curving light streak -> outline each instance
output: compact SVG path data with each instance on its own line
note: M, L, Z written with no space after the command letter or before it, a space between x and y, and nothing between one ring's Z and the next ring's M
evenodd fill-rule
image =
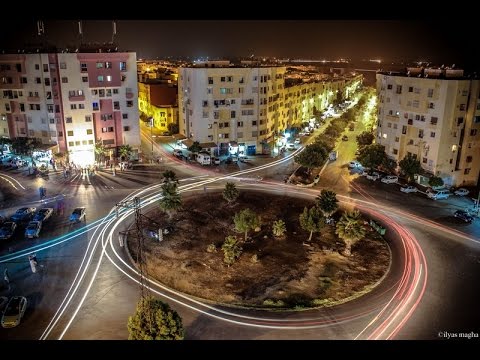
M12 183L15 182L18 186L24 190L25 190L25 187L17 180L13 177L3 173L1 173L0 175L0 179L1 178L9 183L13 187L17 190L18 190L15 184Z

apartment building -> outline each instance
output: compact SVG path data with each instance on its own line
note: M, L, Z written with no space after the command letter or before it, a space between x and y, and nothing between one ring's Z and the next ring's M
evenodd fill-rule
M153 117L153 126L163 132L170 131L169 124L178 124L178 112L177 95L178 87L160 80L146 80L148 81L138 83L139 96L138 100L140 113L140 117L144 122Z
M10 137L34 137L40 139L44 145L57 146L54 151L69 153L70 160L81 165L92 164L94 160L94 147L96 142L101 141L109 151L110 156L116 156L116 149L123 144L130 144L136 151L140 146L140 137L138 119L138 97L136 73L136 54L128 52L102 52L102 48L86 52L66 53L4 54L0 56L0 86L3 96L0 100L0 117L6 118Z
M235 67L227 63L217 63L211 64L207 63L179 69L179 132L191 141L197 141L209 148L218 148L220 153L227 151L242 151L248 154L269 154L276 151L276 147L285 142L288 130L312 119L316 110L321 111L336 98L336 91L345 91L345 87L355 83L361 85L361 76L348 79L307 83L285 88L286 67L278 66L262 67L240 66Z
M398 161L402 159L409 153L418 158L425 173L420 175L416 181L425 183L429 175L441 176L446 185L458 186L465 185L476 185L479 179L480 167L480 115L479 80L464 77L463 70L451 69L434 69L408 68L406 73L377 73L377 90L379 102L378 113L377 143L384 145L387 155Z

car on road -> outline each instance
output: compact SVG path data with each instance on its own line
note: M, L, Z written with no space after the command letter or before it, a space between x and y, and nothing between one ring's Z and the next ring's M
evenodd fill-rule
M163 136L171 136L171 133L168 131L164 131L160 134Z
M471 223L474 219L474 217L466 211L462 210L457 210L456 212L455 210L454 217L455 217L460 219L467 223Z
M36 209L35 207L24 207L26 208L21 208L16 211L15 214L12 215L11 220L15 222L31 221L29 220L31 220Z
M348 141L349 139L347 135L343 135L342 140L343 141Z
M359 168L363 166L357 161L350 161L348 165L350 169Z
M14 233L17 226L18 225L14 222L6 222L1 226L0 231L0 239L5 240L6 240L12 237Z
M439 190L437 191L428 191L427 194L428 197L434 200L447 199L449 198L450 194L448 190Z
M173 155L177 157L183 157L183 151L180 149L176 149L173 151Z
M42 222L46 221L52 216L53 212L53 208L42 208L35 214L32 220L33 221L38 221Z
M69 221L72 223L77 223L81 221L81 220L85 220L85 207L77 207L79 208L75 208L69 218Z
M290 143L286 145L286 149L289 150L296 150L296 148L295 144Z
M19 325L24 314L27 306L27 299L23 296L13 296L9 301L2 315L1 324L3 328L10 328L15 327Z
M409 186L405 186L400 188L400 191L406 193L411 193L416 192L419 190L415 187L410 185Z
M398 181L398 177L396 176L388 175L381 179L381 182L384 183L389 184L393 183L397 183Z
M216 165L220 165L221 162L220 158L216 157L212 157L212 164Z
M375 181L379 179L381 177L379 173L375 172L371 173L373 174L368 174L366 177L368 180Z
M250 158L246 156L241 156L243 157L239 157L239 160L240 162L249 163L251 162L251 158Z
M300 144L301 143L301 139L300 138L296 138L294 141L294 144Z
M30 221L25 230L25 238L29 238L30 239L34 238L38 238L42 227L42 223L39 221Z
M454 192L455 195L460 196L465 196L469 194L469 190L468 190L464 188L460 188L455 191Z

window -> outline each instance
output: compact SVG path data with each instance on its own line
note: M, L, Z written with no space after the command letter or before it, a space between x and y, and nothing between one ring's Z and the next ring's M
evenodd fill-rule
M457 126L461 125L464 121L464 118L463 117L459 117L458 119L457 117Z
M422 163L426 164L428 161L428 159L424 157L423 159L422 157Z
M432 102L430 102L428 106L429 109L434 109L435 107L434 103Z
M115 110L120 110L120 105L119 101L115 101L113 102L114 106L113 106Z
M123 113L122 115L122 119L128 119L128 113Z
M66 68L66 63L65 62L61 62L60 65L60 69L66 69L67 67Z
M207 100L203 100L202 103L202 107L207 107L208 105L208 101Z
M225 79L225 77L221 77L220 81L223 82L225 82L226 77Z
M35 64L35 70L39 70L40 68L39 64Z
M105 121L110 120L114 119L113 118L113 115L111 114L102 114L101 116L101 120Z
M255 120L252 121L252 126L256 126L257 125L257 121Z
M98 93L99 95L99 97L105 97L105 89L100 89Z
M60 106L59 105L55 105L55 113L60 113Z
M68 141L69 147L73 147L74 146L74 142L72 141L70 141L69 143Z
M20 110L21 112L25 112L25 104L21 103L20 104Z
M233 82L233 77L231 76L227 76L227 82Z
M238 138L243 138L243 132L238 132L237 135Z
M413 87L409 87L408 90L409 93L412 93L413 91Z
M50 79L49 78L45 78L44 80L45 84L45 86L50 86Z
M123 129L123 131L130 131L130 127L128 126L124 126Z
M50 124L55 124L55 119L51 118L49 120Z
M435 132L430 132L430 136L431 138L435 138Z
M463 90L462 92L462 96L468 96L468 90Z
M73 136L73 132L74 131L71 130L67 131L67 136Z
M129 107L133 107L133 101L129 100L126 101L126 106Z
M460 104L459 110L461 111L465 111L466 109L466 105L464 104Z
M214 84L213 77L208 77L208 84L210 85Z
M79 141L75 141L75 145L78 146L82 143Z
M477 134L477 129L471 129L470 134L470 136L476 136Z
M120 71L127 71L127 69L126 62L120 62Z
M428 96L430 98L434 97L433 96L434 89L428 89L427 97Z
M93 133L92 129L86 129L86 134L88 135L92 135Z
M79 64L81 65L81 72L86 72L87 70L87 65L88 64L84 63Z
M88 144L90 145L93 145L93 140L88 140Z
M438 121L438 118L436 117L431 117L431 121L429 122L433 125L436 125Z
M112 63L110 62L105 62L105 68L108 68L106 69L111 68L112 68Z
M83 76L82 78L82 82L86 82L84 83L88 82L88 77L87 76Z
M252 131L252 137L257 137L258 135L258 131Z
M466 158L466 162L469 163L471 163L473 159L473 157L471 156L467 156Z
M243 121L238 121L237 123L237 127L243 127L244 124Z
M43 64L43 70L44 72L48 72L49 71L48 64Z
M241 86L238 90L238 91L240 94L244 93L244 88L242 87Z
M91 122L91 116L90 115L86 115L85 118L85 122Z
M103 82L104 80L104 79L103 75L98 75L97 78L98 83L99 82Z
M20 81L22 84L27 84L28 82L26 77L22 77L21 76Z
M231 118L235 118L236 116L236 111L231 111Z
M63 131L58 131L58 137L63 137Z
M108 82L111 82L112 80L112 76L108 75L107 74L106 78Z
M72 117L66 117L66 123L72 123Z
M421 129L420 128L418 135L419 138L423 138L424 136L424 131Z
M87 140L82 140L82 145L87 145Z
M71 110L76 110L77 108L76 104L70 104Z
M209 116L209 112L207 111L203 111L202 114L203 119L204 118L208 118Z
M35 79L35 83L37 84L41 84L41 78L40 77L36 77Z
M92 103L93 111L98 111L99 109L99 104L98 102L94 102Z
M401 94L402 92L402 85L397 85L396 88L396 94Z
M79 103L81 104L78 104L78 108L80 109L84 109L85 107L83 103Z
M68 83L68 78L66 77L62 77L61 79L62 83Z
M394 87L393 86L392 84L388 84L387 87L388 90L390 90Z
M404 125L402 128L402 134L406 134L407 132L407 126Z
M98 94L98 90L95 89L91 90L92 97L93 96L97 96Z
M47 109L48 113L53 113L54 111L54 105L50 104L47 104Z
M399 137L395 137L395 142L399 142Z
M96 68L99 69L99 68L103 68L103 63L101 62L97 62L96 64Z
M480 116L475 116L474 119L474 123L480 123Z
M464 171L464 174L467 175L469 174L471 169L470 168L466 168Z
M392 124L393 123L388 122L390 123L387 123L387 128L391 128Z

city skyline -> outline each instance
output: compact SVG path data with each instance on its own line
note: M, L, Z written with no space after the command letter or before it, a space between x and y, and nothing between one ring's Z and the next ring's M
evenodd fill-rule
M461 25L453 20L448 27L442 26L441 20L256 20L120 20L116 22L117 33L114 39L121 50L136 51L138 58L158 58L170 56L177 57L181 56L218 58L232 56L262 56L286 58L348 58L356 60L366 59L431 61L438 64L453 65L476 68L475 63L471 56L474 51L468 44L470 43L469 29L472 25L467 21ZM45 20L46 41L60 48L76 46L81 42L78 32L78 22L74 20ZM0 41L0 49L17 50L28 44L40 44L35 20L23 20L23 27L10 37L3 37ZM112 38L112 20L82 21L83 42L110 42ZM4 32L9 25L2 24Z

